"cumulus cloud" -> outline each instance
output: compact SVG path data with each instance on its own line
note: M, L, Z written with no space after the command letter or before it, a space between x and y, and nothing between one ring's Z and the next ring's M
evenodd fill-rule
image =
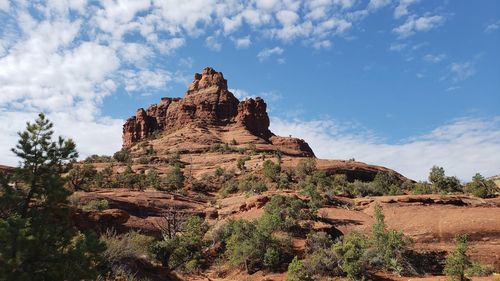
M233 40L236 47L236 48L240 49L247 48L251 45L252 41L251 42L250 36L244 36L246 37L238 38L237 38Z
M31 120L42 110L55 122L60 134L74 137L77 141L83 156L95 153L111 153L119 148L122 120L110 117L101 111L104 100L125 90L131 94L146 94L151 91L168 87L169 83L185 83L183 75L165 67L171 67L172 54L187 44L191 38L204 38L207 46L216 51L221 50L222 44L218 40L222 34L233 39L236 48L247 48L253 43L251 38L261 38L277 45L283 42L299 42L306 46L318 49L330 48L335 37L344 35L368 14L366 10L358 10L361 1L351 0L249 0L243 1L221 0L153 0L137 1L129 0L97 1L15 1L0 0L0 96L0 120L4 137L0 138L0 158L12 163L12 156L8 150L17 138L15 132L23 129L25 121ZM399 33L408 34L429 29L437 23L434 17L413 18ZM285 63L284 50L279 46L261 50L256 56L261 62L274 57L278 63ZM194 62L190 58L178 60L180 65L191 68ZM383 6L390 4L388 0L371 0L369 5ZM88 132L97 132L102 141ZM268 94L268 98L279 98L279 95ZM250 33L241 33L243 27Z
M0 0L0 11L8 12L10 7L10 5L9 0Z
M420 2L420 0L400 0L397 7L395 8L394 12L394 16L395 18L399 18L403 16L405 16L409 14L408 7L413 4Z
M445 20L444 16L435 15L433 16L425 16L419 17L415 16L411 16L407 19L405 23L393 29L393 33L394 32L403 38L413 35L417 32L421 32L428 31L437 27L443 24Z
M297 119L292 120L277 118L271 118L271 130L280 135L289 135L305 139L311 146L318 157L330 159L347 159L354 158L359 161L386 166L392 168L413 179L420 180L425 180L431 167L435 165L443 166L448 174L457 176L463 180L469 180L472 175L479 172L488 177L499 173L500 160L500 116L488 119L464 118L455 120L436 128L428 133L411 137L395 143L388 143L368 131L357 128L357 133L351 132L352 124L344 124L331 119L324 119L308 121Z
M370 0L367 7L370 10L374 10L379 9L388 5L391 4L392 0Z
M489 33L493 32L499 29L500 27L500 20L498 21L497 21L486 26L485 30L484 31L484 32Z
M452 76L453 81L456 82L462 81L467 79L472 76L476 73L476 71L472 62L464 62L462 63L454 63L450 64L449 69Z
M320 41L317 41L313 43L313 47L316 49L327 49L331 47L332 45L331 41L329 40L324 40Z
M205 45L210 49L217 52L221 51L222 47L222 44L219 42L217 40L214 36L208 36L205 41Z
M446 58L446 55L444 54L427 54L422 58L427 62L432 63L436 63L440 62Z
M267 48L260 51L257 55L258 59L261 61L267 60L269 57L277 55L279 56L279 55L283 54L284 50L280 47L276 46L278 47L271 48Z
M327 48L331 37L347 31L353 25L340 10L351 9L356 1L350 0L307 1L261 0L236 2L227 0L160 1L156 0L136 1L125 0L115 1L20 1L11 6L10 1L0 0L0 17L3 27L0 31L0 119L5 120L11 119L22 120L19 124L7 127L3 132L1 157L11 157L7 149L12 146L16 131L21 130L25 121L33 119L36 113L43 111L57 124L63 134L75 136L81 143L83 155L94 152L93 147L110 149L109 154L119 148L119 137L122 120L110 118L101 111L104 99L122 90L132 93L147 94L151 91L167 87L169 83L184 83L176 72L163 68L163 64L158 64L158 56L166 56L166 60L178 49L186 45L188 39L204 36L206 45L214 51L220 51L223 45L217 39L220 34L229 35L248 25L251 32L281 41L300 40L307 42L318 42L313 48ZM262 61L276 55L278 63L285 63L282 47L263 49L257 56ZM82 134L94 131L100 132L114 141L96 143ZM252 43L250 34L234 39L235 48L248 48ZM313 9L323 9L322 16L312 17ZM179 61L191 68L193 61ZM113 138L105 132L117 133ZM72 128L81 128L77 132Z

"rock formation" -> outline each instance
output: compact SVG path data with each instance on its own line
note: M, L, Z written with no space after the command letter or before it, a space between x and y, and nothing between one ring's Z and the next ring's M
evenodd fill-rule
M193 125L201 127L212 126L224 127L232 125L231 129L242 128L259 138L270 144L276 142L280 145L286 147L290 146L301 151L304 156L314 156L313 152L305 141L297 139L276 137L269 129L270 121L266 110L267 106L262 98L251 98L240 102L228 89L227 82L222 73L208 67L200 74L196 73L183 98L162 98L160 103L152 105L146 110L141 108L137 110L136 115L128 119L123 127L123 147L128 148L139 141L144 140L156 132L173 131L187 125Z
M200 73L196 73L183 98L162 98L159 104L155 104L146 109L138 109L135 115L127 120L123 127L123 148L128 149L136 160L146 157L145 146L155 151L154 161L160 162L173 153L179 153L181 158L190 174L196 177L213 172L215 168L234 169L238 158L242 157L242 151L251 151L252 158L245 164L249 170L258 170L262 168L263 159L274 157L278 154L282 155L281 161L284 168L293 169L302 158L315 156L307 142L301 139L274 135L269 129L270 122L266 103L259 97L240 101L229 91L227 82L222 73L207 67ZM350 181L356 180L371 181L378 172L394 173L403 181L405 177L387 168L355 161L323 160L317 159L317 168L329 174L345 174ZM164 167L146 165L143 169L153 168L163 174Z

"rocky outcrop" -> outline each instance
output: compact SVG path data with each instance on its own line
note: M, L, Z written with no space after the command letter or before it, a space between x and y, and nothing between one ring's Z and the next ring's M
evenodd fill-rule
M123 127L123 147L129 147L139 141L143 140L157 131L169 131L178 129L189 124L204 126L210 125L219 126L236 125L245 128L252 134L271 143L270 138L274 136L269 129L270 122L267 112L267 106L262 98L251 98L240 102L228 89L227 82L222 73L206 67L201 74L196 73L183 98L163 98L159 104L155 104L146 109L139 109L134 116L128 119ZM308 145L302 140L292 140L288 139L286 144L283 140L277 141L285 145L291 145L298 148L304 148L307 155L314 155Z
M238 108L238 113L236 117L236 122L241 125L246 127L249 131L258 136L266 139L270 138L272 134L269 129L270 121L266 110L267 106L263 99L258 97L255 99L248 99L239 103Z
M302 139L300 139L291 137L271 136L270 140L274 146L275 146L281 151L285 153L288 151L299 151L303 152L301 156L310 157L314 157L314 153L312 149L310 147L307 142Z

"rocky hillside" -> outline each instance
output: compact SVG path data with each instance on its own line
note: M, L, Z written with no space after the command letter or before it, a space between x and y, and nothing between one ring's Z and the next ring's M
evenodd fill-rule
M146 166L142 169L148 169L147 162L157 162L174 153L178 153L184 163L185 170L195 178L212 172L218 167L229 169L234 168L243 151L252 152L246 168L257 170L262 168L263 159L280 155L284 167L294 167L301 158L316 156L306 141L297 138L277 136L269 130L270 121L266 110L267 106L263 99L258 97L239 101L228 89L228 84L222 73L208 67L200 74L196 73L183 98L162 98L159 104L153 104L146 109L140 108L135 115L127 119L123 127L123 148L130 151L134 159L142 158ZM328 160L317 160L318 168L330 174L345 174L349 180L371 181L379 171L395 173L400 179L405 180L403 176L389 169L354 161ZM162 173L161 168L150 166Z

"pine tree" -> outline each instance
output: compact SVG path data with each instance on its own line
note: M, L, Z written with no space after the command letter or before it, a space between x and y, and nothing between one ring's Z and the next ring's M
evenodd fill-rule
M468 279L465 276L465 271L471 264L470 258L467 256L468 244L468 239L467 235L457 235L455 238L457 245L456 249L450 253L448 255L445 262L444 272L450 279L454 281L464 281Z
M65 140L59 136L56 142L52 140L53 130L53 124L41 113L34 123L28 123L25 131L19 134L20 138L16 147L12 150L21 160L20 164L9 181L5 180L0 181L0 280L92 280L97 276L95 265L99 263L99 253L105 249L95 235L86 235L77 231L69 221L69 209L67 205L67 199L71 192L64 188L65 182L60 175L68 164L78 157L73 140Z

